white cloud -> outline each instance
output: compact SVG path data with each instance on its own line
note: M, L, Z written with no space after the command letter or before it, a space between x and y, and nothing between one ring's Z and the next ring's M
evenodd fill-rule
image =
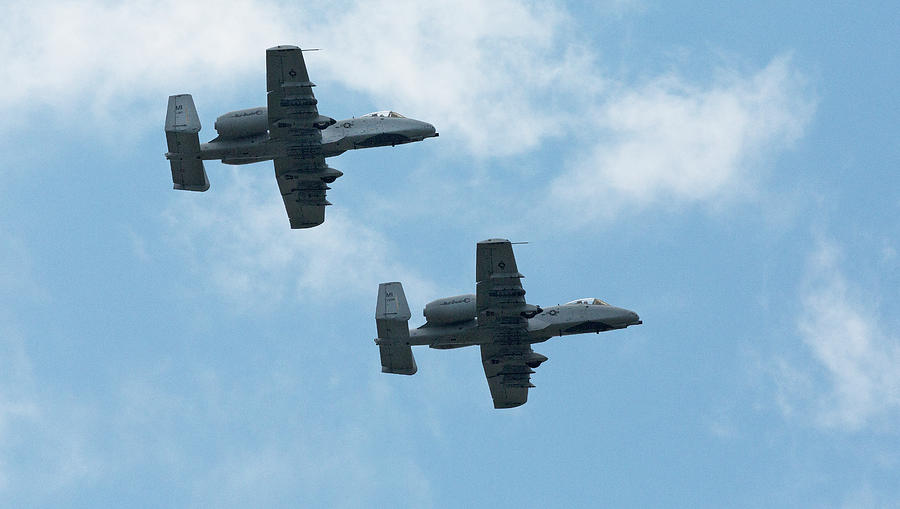
M11 78L0 81L0 105L50 104L53 114L65 112L111 124L127 116L130 126L158 129L166 94L192 91L203 114L204 104L255 85L262 104L263 49L279 42L326 48L308 59L314 82L334 81L370 97L378 108L393 108L434 123L444 135L435 150L465 151L477 157L523 154L551 139L571 139L560 153L560 164L569 168L552 181L552 204L592 211L580 217L614 215L624 207L716 202L723 197L752 191L755 163L766 160L800 136L812 112L812 101L805 97L801 78L789 59L781 56L756 74L746 75L724 68L707 88L674 73L634 86L603 74L596 50L569 36L576 22L564 8L514 1L350 2L340 8L291 7L263 0L243 0L224 8L217 2L141 2L109 5L97 0L89 3L20 3L1 23L0 58ZM602 8L623 11L629 4L612 3ZM593 206L602 194L604 207Z
M804 94L802 80L787 57L779 57L753 75L745 76L733 71L723 70L709 87L700 87L677 75L659 76L643 86L624 88L597 107L584 129L595 136L590 149L576 159L569 169L553 181L551 201L556 207L577 208L585 212L578 216L584 221L613 218L625 208L638 209L650 206L676 207L698 203L716 204L727 198L755 192L756 171L760 169L759 162L768 160L800 136L813 111L813 101Z
M558 135L572 115L571 100L587 96L601 88L604 82L593 67L593 52L572 42L566 29L574 23L563 10L551 6L507 0L484 2L476 0L425 3L405 0L390 2L360 2L353 8L329 18L325 25L314 28L318 40L328 41L328 57L320 60L330 75L352 88L364 91L385 107L394 107L433 123L445 134L463 138L468 149L479 156L506 155L528 151L546 137Z
M782 409L809 408L819 424L825 427L849 430L857 430L886 420L895 422L900 415L900 337L882 330L885 319L876 312L871 297L865 298L865 292L846 279L839 266L839 249L833 244L823 243L811 258L802 299L803 308L797 324L802 340L815 362L815 370L806 370L782 361L780 372L791 375L778 381L783 394Z
M71 112L83 121L99 118L122 122L121 112L128 111L128 123L133 126L163 115L160 111L168 93L184 92L187 87L201 87L205 91L213 91L224 86L233 90L235 80L251 69L265 66L260 62L262 49L289 33L287 21L279 8L251 0L231 2L227 9L213 1L181 2L176 1L111 3L98 0L86 2L39 2L16 2L0 21L0 61L4 61L3 72L8 75L0 84L0 104L5 108L26 103L31 106L27 113L46 105L56 112Z
M335 80L369 95L380 105L402 110L437 124L440 130L461 136L470 150L483 155L526 151L559 128L566 114L557 112L558 95L596 88L600 80L591 75L589 51L558 40L565 35L566 15L559 9L505 0L490 3L471 0L460 2L351 2L340 8L291 7L264 0L231 1L226 8L211 0L112 3L95 0L91 2L45 2L19 3L0 22L0 56L7 79L0 80L0 105L7 107L27 102L34 108L47 104L55 112L74 113L80 121L95 119L121 123L125 111L131 126L159 123L166 94L193 92L199 104L210 94L221 97L253 82L259 86L259 103L263 103L264 48L283 42L326 48L311 61L313 81Z
M173 234L174 247L191 266L199 278L211 281L217 290L242 306L271 306L285 298L299 297L321 301L362 298L374 305L378 282L390 280L401 280L409 293L431 295L435 293L432 284L406 267L401 247L393 245L384 235L365 226L363 219L347 217L345 210L328 207L324 225L303 231L291 230L273 174L255 175L242 169L231 170L232 181L218 178L214 194L181 193L166 212Z

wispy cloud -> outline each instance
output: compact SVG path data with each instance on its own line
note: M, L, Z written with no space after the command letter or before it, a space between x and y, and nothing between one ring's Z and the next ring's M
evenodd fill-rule
M46 296L46 293L35 280L32 259L27 245L19 236L0 227L0 275L0 304L20 302L24 299L39 299ZM1 319L4 312L0 311Z
M0 57L12 79L0 80L0 98L7 106L24 102L52 107L54 114L76 113L75 118L114 121L127 113L130 125L158 128L166 94L193 91L202 110L204 101L245 90L250 82L261 89L264 48L280 42L324 46L327 50L307 59L315 81L333 81L369 97L379 107L390 107L434 123L444 135L439 145L480 159L529 153L546 141L567 139L557 158L565 170L552 180L552 205L581 208L584 222L615 214L626 208L719 202L726 197L754 192L755 171L802 134L814 108L799 73L789 57L778 57L758 72L746 74L724 65L709 84L672 72L636 84L605 72L596 49L568 36L577 23L564 7L507 0L448 2L352 2L339 9L288 6L264 0L245 0L227 10L210 1L141 3L110 6L99 1L52 6L40 2L19 5L2 22ZM599 193L604 196L604 207L593 206ZM615 1L606 8L625 9Z
M34 501L50 496L52 492L69 488L75 483L94 478L100 472L101 462L92 447L89 429L93 415L85 405L68 401L58 393L48 392L35 377L23 335L17 326L0 316L0 420L0 499L26 501L23 505L34 505Z
M170 0L112 5L96 0L85 3L19 3L0 22L0 56L7 79L0 80L0 105L6 107L28 101L30 105L50 107L56 113L68 113L80 121L95 119L120 121L127 110L130 126L159 123L166 94L189 92L222 96L252 82L259 87L258 97L263 101L264 48L285 43L322 46L328 49L309 60L314 81L335 80L372 97L374 101L434 122L443 131L461 136L465 147L482 156L525 152L559 128L567 113L557 111L560 96L596 89L602 81L591 71L591 52L564 40L568 18L563 9L508 0L487 3L470 0L459 2L351 2L338 9L287 6L265 0L243 0L224 8L214 1L180 2Z
M884 319L875 309L876 297L869 295L845 276L840 266L841 249L832 242L822 242L808 262L808 272L802 295L802 310L797 323L798 332L813 361L811 368L780 359L777 370L782 409L790 413L808 410L822 427L852 431L900 418L900 344L900 337L883 329Z
M233 92L235 81L251 69L262 68L261 50L290 32L286 17L277 5L253 0L232 2L227 9L213 1L183 2L178 1L111 3L98 0L84 2L16 2L7 9L0 23L0 61L4 62L0 84L0 103L4 108L27 103L31 113L49 107L57 114L70 114L82 122L101 119L121 121L126 110L129 126L159 121L166 95L198 87L209 93L224 87ZM21 120L27 122L27 112Z
M121 381L120 396L113 411L112 433L108 435L111 464L121 471L144 470L184 479L177 483L198 504L226 507L254 505L281 506L287 503L317 506L360 507L387 489L395 491L420 508L431 505L429 483L416 462L415 450L396 450L388 460L375 452L384 435L409 433L408 424L394 400L372 398L373 382L381 375L353 376L328 389L319 383L335 366L306 365L303 370L294 365L292 358L290 369L269 368L245 378L223 375L211 367L178 360L158 364L148 371L132 373ZM392 479L379 479L378 471L391 466ZM355 487L352 493L345 491L348 483ZM320 387L313 395L309 387Z
M409 269L400 255L401 250L382 234L365 226L364 219L347 217L341 209L328 208L326 222L321 226L301 232L289 229L283 204L272 174L256 175L232 169L230 182L219 178L214 195L181 194L165 212L173 234L173 246L198 277L211 282L219 292L243 306L271 306L287 298L301 297L305 300L328 301L335 299L361 298L374 300L378 283L387 280L399 280L418 294L433 295L433 284Z
M405 0L392 2L359 2L352 8L329 17L323 25L314 28L315 39L330 41L329 53L337 56L321 60L329 75L350 87L368 94L381 104L390 105L435 123L443 133L463 140L463 146L478 156L502 156L527 152L547 137L558 135L573 114L572 99L588 97L602 89L605 81L597 72L594 52L572 40L568 28L574 23L565 10L551 5L504 0L485 2L474 0L426 3Z
M588 149L575 158L568 170L553 180L551 200L554 204L584 211L578 216L585 222L614 217L627 208L631 210L657 206L671 209L693 204L718 204L727 199L754 193L759 169L764 176L768 172L758 163L767 162L801 135L812 114L814 102L803 88L803 80L787 57L781 56L756 73L745 75L730 69L721 69L709 86L698 85L676 74L658 77L641 86L623 88L597 107L585 129L595 133L594 139L587 142ZM601 195L603 206L595 206Z
M31 379L31 364L26 354L19 334L8 325L0 322L0 362L4 368L0 372L0 443L5 449L15 438L15 425L17 421L34 419L38 413L38 406L33 397L33 383ZM6 458L1 458L0 463L0 488L4 487L6 479L4 464Z

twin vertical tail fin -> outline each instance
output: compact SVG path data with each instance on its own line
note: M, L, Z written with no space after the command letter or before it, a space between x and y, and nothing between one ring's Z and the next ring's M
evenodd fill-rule
M204 192L209 189L210 185L203 165L198 134L201 126L191 94L169 96L165 127L168 151L165 155L170 162L174 189Z
M417 373L417 368L409 342L408 320L412 317L401 283L397 282L379 284L375 317L378 335L375 341L379 347L382 366L382 372L410 375Z

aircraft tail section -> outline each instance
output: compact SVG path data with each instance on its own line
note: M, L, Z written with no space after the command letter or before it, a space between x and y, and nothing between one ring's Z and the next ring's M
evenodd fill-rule
M417 368L409 342L408 320L412 317L401 283L397 282L380 283L378 294L375 316L378 336L375 341L379 347L382 366L382 372L410 375L417 373Z
M174 189L204 192L209 189L209 182L203 165L198 134L201 126L191 94L169 96L165 127L168 150L166 157L170 162Z

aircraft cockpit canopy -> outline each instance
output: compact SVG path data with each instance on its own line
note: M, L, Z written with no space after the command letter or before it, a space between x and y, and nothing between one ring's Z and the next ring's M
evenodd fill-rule
M364 117L373 117L394 118L406 118L406 117L396 112L387 110L383 110L364 115Z
M595 298L582 298L584 299L579 299L566 303L566 305L598 305L609 306L609 304L599 299Z

